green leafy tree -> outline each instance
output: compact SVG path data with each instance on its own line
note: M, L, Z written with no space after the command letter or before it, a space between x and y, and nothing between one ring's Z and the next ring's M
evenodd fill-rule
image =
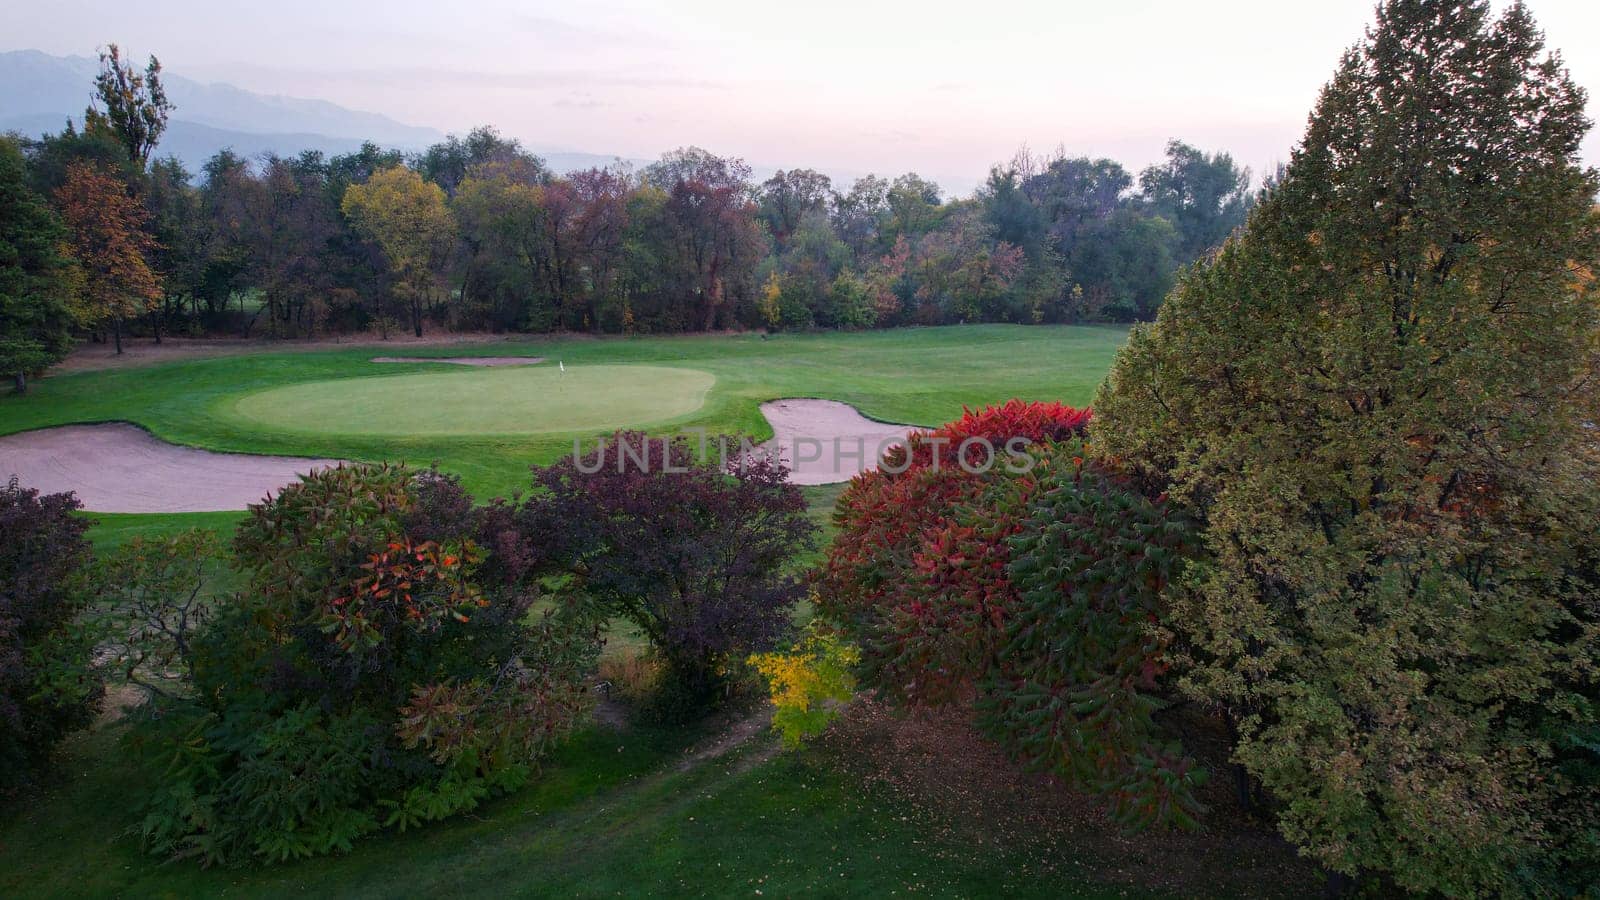
M1167 144L1165 163L1146 168L1140 175L1140 196L1153 211L1170 221L1179 233L1178 257L1186 264L1219 245L1231 231L1242 223L1253 199L1249 186L1249 169L1238 167L1228 153L1209 154L1176 139Z
M64 357L71 347L70 329L74 319L73 305L78 293L77 271L61 250L66 239L65 229L45 201L26 186L23 157L16 142L0 138L0 373L13 377L16 394L26 392L28 374L42 370Z
M1234 757L1274 796L1283 833L1337 874L1382 876L1407 889L1448 894L1583 893L1597 876L1596 681L1600 628L1600 460L1594 441L1597 311L1581 277L1596 258L1600 224L1591 208L1600 177L1577 163L1585 100L1519 3L1492 21L1488 2L1389 0L1366 39L1344 56L1281 180L1214 260L1185 275L1151 327L1134 332L1097 399L1093 435L1099 449L1172 478L1172 496L1204 520L1211 562L1196 566L1171 595L1170 625L1189 657L1188 692L1225 710L1239 734Z

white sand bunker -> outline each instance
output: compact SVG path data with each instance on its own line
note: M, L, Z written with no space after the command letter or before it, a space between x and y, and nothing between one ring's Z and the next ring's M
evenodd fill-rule
M533 365L544 361L546 357L511 357L499 356L477 357L420 357L406 356L396 357L384 356L371 358L371 362L378 363L438 363L471 366L491 367Z
M866 418L850 405L833 401L814 399L786 399L765 403L759 408L774 430L774 439L762 445L762 449L775 450L791 469L790 482L802 485L818 485L846 481L863 471L876 467L884 450L905 440L908 433L917 429L913 426L889 424Z
M24 487L37 489L42 493L75 492L87 510L112 513L160 513L241 510L310 471L339 464L334 460L221 453L169 444L132 425L115 423L48 428L0 437L0 482L16 476Z

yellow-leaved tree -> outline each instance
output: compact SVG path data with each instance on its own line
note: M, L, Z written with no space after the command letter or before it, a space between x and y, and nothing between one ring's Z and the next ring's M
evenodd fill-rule
M395 280L395 292L407 307L415 336L423 336L423 312L435 302L442 272L456 235L454 220L447 207L443 190L402 165L378 171L364 183L352 185L346 190L340 209L359 232L375 242L383 250ZM384 318L380 309L380 324Z

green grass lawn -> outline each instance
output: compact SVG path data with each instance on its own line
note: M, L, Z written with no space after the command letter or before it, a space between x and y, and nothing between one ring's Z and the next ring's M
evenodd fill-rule
M286 386L242 396L229 411L240 423L288 433L404 437L416 435L443 436L562 434L665 424L699 411L715 379L711 374L693 369L635 365L575 365L563 371L554 366L479 368L447 365L432 367L441 371L384 377L330 379Z
M526 466L571 453L574 438L589 438L606 429L589 427L568 433L514 434L515 422L471 434L428 434L449 404L440 396L389 393L397 378L424 375L432 385L482 386L509 372L550 372L553 363L566 362L569 376L590 366L653 366L707 373L715 379L699 408L685 414L672 409L649 420L673 417L668 431L687 426L770 437L759 403L785 397L815 397L847 402L877 420L932 426L958 416L963 406L979 406L1015 397L1087 404L1127 332L1117 327L983 325L852 333L624 338L533 339L526 342L433 347L411 352L442 356L521 355L548 357L549 363L530 370L496 370L369 362L382 349L360 348L237 355L54 376L37 381L26 395L0 394L0 434L69 423L130 420L175 443L217 450L370 460L402 460L424 465L435 461L463 477L467 487L480 497L505 494L527 484ZM319 406L300 416L271 402L285 388L311 392L308 401L361 395L385 396L402 421L387 425L394 433L373 434L370 422L347 402L348 415ZM473 406L493 412L496 402L491 392Z

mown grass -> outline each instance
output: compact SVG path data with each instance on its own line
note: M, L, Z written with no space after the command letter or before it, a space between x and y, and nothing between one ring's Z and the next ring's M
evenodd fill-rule
M370 436L453 436L570 433L664 424L696 413L715 379L707 373L687 368L659 366L574 365L563 369L550 364L477 369L444 363L425 373L301 383L245 395L233 403L232 416L276 430Z
M671 429L690 426L767 438L771 432L758 410L760 402L787 397L817 397L850 403L870 418L916 425L936 425L959 414L963 406L979 406L1015 397L1087 404L1127 331L1114 327L982 325L843 334L699 336L689 337L535 339L526 342L436 347L415 351L427 355L529 355L577 366L633 364L704 370L717 378L701 408L671 421ZM574 438L592 438L595 432L530 435L453 435L344 433L340 422L312 416L289 427L272 427L239 415L235 405L251 394L292 385L350 379L352 391L365 389L357 380L425 373L471 381L481 370L426 364L382 364L369 362L379 352L370 347L230 356L61 375L39 380L26 395L0 394L0 434L62 424L130 420L173 442L217 450L369 460L402 460L423 466L433 462L462 476L467 487L480 497L506 494L527 484L527 466L572 452ZM420 395L402 410L425 432L435 398Z

